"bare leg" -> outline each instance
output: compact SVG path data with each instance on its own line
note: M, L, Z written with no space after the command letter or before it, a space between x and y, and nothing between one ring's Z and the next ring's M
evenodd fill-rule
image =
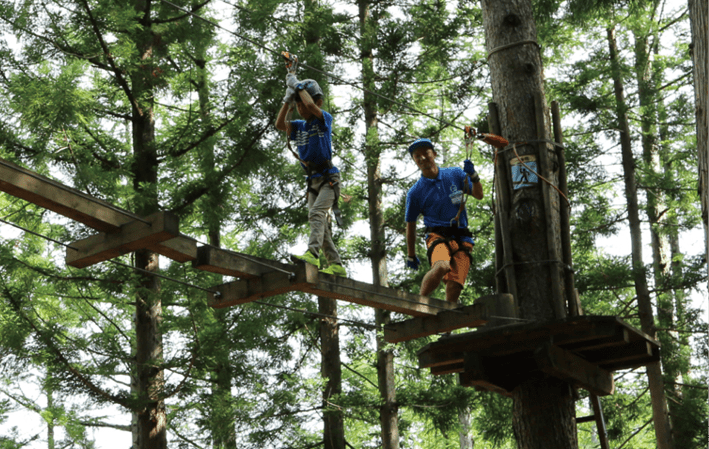
M420 295L427 296L433 292L439 285L444 276L451 271L450 261L440 260L435 262L431 268L424 277L421 286Z
M460 295L463 289L463 285L460 284L454 281L446 282L446 301L453 303L457 303Z

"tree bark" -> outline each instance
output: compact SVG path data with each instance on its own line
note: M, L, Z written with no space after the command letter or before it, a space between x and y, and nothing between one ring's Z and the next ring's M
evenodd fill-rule
M376 98L370 92L376 91L374 67L374 47L376 43L377 23L370 13L370 2L366 0L359 0L360 39L362 62L363 83L365 88L363 105L365 118L365 145L364 152L367 168L369 215L373 285L380 286L388 286L384 224L382 206L382 181L380 169L381 164L378 129L378 114ZM380 409L382 449L399 449L398 417L398 406L396 402L393 353L388 347L382 336L378 334L376 339L377 353L378 384L383 403ZM390 323L391 312L375 309L375 320L378 329Z
M339 329L337 319L337 302L330 298L318 297L319 313L335 318L322 317L320 321L321 361L321 376L327 380L323 392L323 405L324 409L323 418L323 440L325 449L344 449L345 445L344 432L344 421L341 409L331 400L342 393L341 383L342 379L341 362L339 342Z
M642 254L642 241L635 173L635 162L632 149L627 111L628 107L625 101L623 83L615 36L615 29L612 27L607 29L607 35L616 102L616 111L620 133L621 148L625 190L631 239L633 277L637 298L642 331L654 338L656 334L651 301ZM664 393L664 385L659 361L647 366L648 381L651 393L653 413L658 449L674 449L667 405Z
M709 212L709 107L709 4L704 0L688 0L691 27L692 43L692 55L694 64L695 110L696 119L699 174L698 190L701 200L702 212L705 234L705 258L709 261L709 226L708 222Z
M140 404L134 415L134 449L167 449L166 424L166 411L163 397L164 383L162 334L160 327L162 320L162 305L160 295L160 286L158 278L142 271L137 271L142 283L136 294L135 336L135 361L134 383ZM142 62L141 69L131 74L132 101L132 136L135 161L132 170L134 190L142 194L134 209L138 215L145 216L158 211L157 186L158 159L155 138L153 70L155 66L154 57L156 36L151 26L151 1L136 0L135 9L142 16L139 20L142 27L136 43ZM156 273L159 269L158 254L148 250L135 251L135 268Z
M694 110L697 122L697 153L699 161L699 194L702 205L702 221L704 225L704 246L705 263L709 261L709 14L706 1L702 0L689 0L689 20L691 25L692 39L692 59L694 63Z
M549 139L551 127L548 108L544 98L542 61L536 39L531 0L481 0L492 85L493 99L496 104L502 135L511 142L523 142ZM517 295L521 318L542 322L556 318L565 313L564 305L549 300L559 295L564 298L563 282L553 281L564 277L559 271L562 265L549 256L562 254L558 196L553 189L547 194L541 180L530 187L514 189L510 184L499 187L509 191L510 203L507 216L500 218L508 223L511 240ZM525 381L513 391L514 410L513 425L518 447L522 449L543 447L547 449L577 447L574 400L571 387L565 382L550 378L537 378ZM518 144L515 149L520 156L534 156L540 172L554 185L558 185L558 163L551 144ZM517 157L512 150L499 154L505 159L498 167L509 167L510 160ZM541 113L537 114L535 104L539 105Z

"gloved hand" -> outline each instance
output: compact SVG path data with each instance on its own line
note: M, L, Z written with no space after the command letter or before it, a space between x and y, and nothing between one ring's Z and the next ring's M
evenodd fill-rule
M296 96L295 90L294 90L289 87L287 88L286 89L286 94L283 98L283 102L286 103L293 103L295 100L295 94Z
M406 267L415 271L418 271L420 266L420 261L418 257L416 256L412 256L414 257L407 257L406 262Z
M297 84L296 92L297 91L298 91L306 89L311 86L311 81L305 81L307 82L302 82Z
M474 176L476 173L474 165L468 158L464 162L464 172L470 176Z
M468 159L467 158L464 162L464 169L463 167L464 172L468 175L473 183L479 182L480 178L475 170L474 164Z
M289 72L286 76L286 85L295 91L297 91L297 87L299 83L299 81L294 73Z
M292 103L295 101L295 97L296 93L295 90L290 87L289 86L286 90L285 97L284 95L283 102L286 103Z

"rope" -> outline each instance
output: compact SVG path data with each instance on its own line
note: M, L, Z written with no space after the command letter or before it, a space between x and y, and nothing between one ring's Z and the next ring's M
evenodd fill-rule
M336 81L353 87L365 92L373 95L416 113L428 117L448 126L464 131L464 128L446 121L438 117L416 109L409 105L390 98L360 86L354 83L345 80L333 74L300 62L299 67L304 67L331 78ZM280 52L254 40L227 29L217 23L202 17L173 3L168 0L159 0L181 11L205 22L226 32L242 39L250 43L255 46L280 56Z
M130 212L105 202L75 189L71 188L51 179L32 172L23 168L0 159L0 165L2 165L13 170L17 170L20 169L24 174L40 181L48 183L59 189L82 197L87 200L95 203L131 218L142 222L149 225L152 224L143 218ZM31 233L33 231L27 231Z
M514 152L521 164L527 168L528 170L536 175L550 186L554 188L559 194L559 195L565 199L569 208L571 208L571 204L569 200L560 189L548 180L532 169L524 162L522 160L518 153L517 154L516 147L517 143L515 143L512 148ZM523 142L523 145L529 142Z
M492 192L494 197L498 155L506 151L512 150L522 165L557 191L561 197L563 197L567 204L567 207L571 208L571 202L564 193L555 185L535 171L524 162L516 150L516 145L525 145L535 143L544 143L551 144L559 148L564 149L563 145L559 143L545 139L529 140L521 142L517 142L510 144L508 140L500 136L486 133L481 135L483 141L495 147L494 161L493 163L494 171ZM496 208L493 200L492 206L494 215L496 212Z
M520 45L529 44L533 44L537 46L538 48L542 48L541 47L535 40L522 40L524 41L520 41L513 43L500 46L499 46L488 52L487 59L489 60L490 56L491 56L499 51L514 47Z

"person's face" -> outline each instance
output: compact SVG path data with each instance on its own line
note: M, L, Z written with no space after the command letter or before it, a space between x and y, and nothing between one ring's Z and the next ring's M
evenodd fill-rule
M425 173L435 169L436 165L435 158L437 154L433 149L429 148L417 148L412 154L414 161L420 170Z

